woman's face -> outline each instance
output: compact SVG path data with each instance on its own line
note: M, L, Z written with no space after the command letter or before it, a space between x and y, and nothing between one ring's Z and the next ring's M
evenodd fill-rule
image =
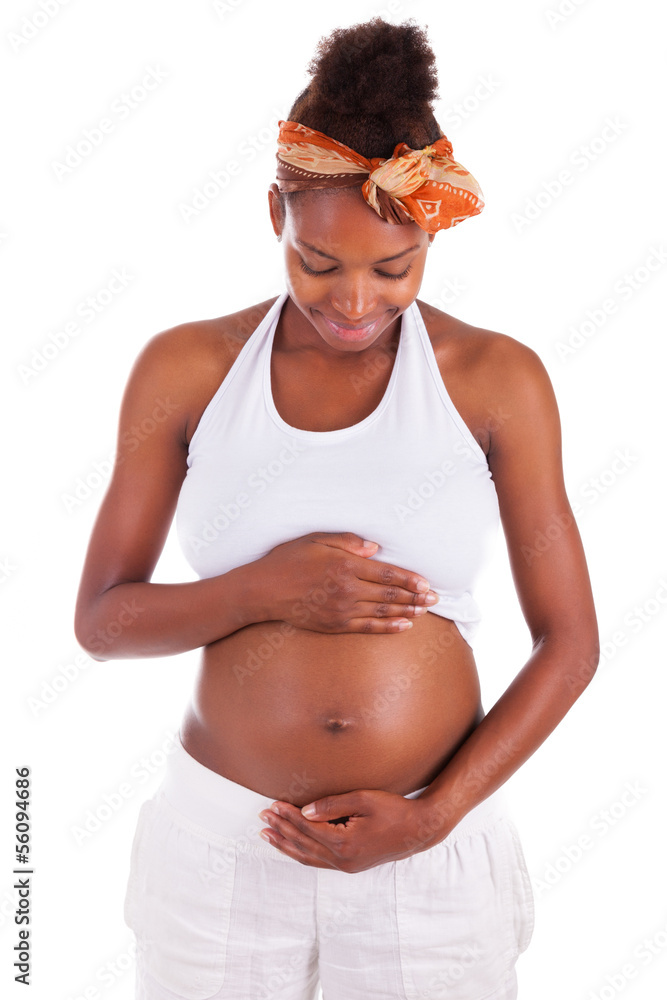
M400 225L387 223L366 202L359 188L301 192L295 200L285 206L285 215L281 210L277 185L273 183L268 194L275 233L281 236L285 255L287 289L293 302L326 344L340 352L356 352L391 338L390 327L415 299L421 284L429 240L428 234L415 223Z

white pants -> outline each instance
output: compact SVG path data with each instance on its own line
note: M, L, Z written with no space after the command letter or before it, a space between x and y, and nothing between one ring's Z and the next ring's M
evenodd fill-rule
M137 937L137 1000L315 1000L320 985L324 1000L510 1000L517 998L516 959L530 942L533 926L533 896L519 838L497 792L467 814L450 835L429 850L357 873L306 866L282 853L257 836L265 825L256 814L274 801L207 769L179 746L168 758L165 779L155 795L142 805L133 842L124 918Z

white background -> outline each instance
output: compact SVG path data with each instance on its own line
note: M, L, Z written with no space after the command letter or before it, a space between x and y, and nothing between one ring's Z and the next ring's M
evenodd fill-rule
M426 25L437 57L441 97L435 112L459 159L477 178L487 199L483 215L437 237L419 296L468 322L509 334L536 350L549 371L561 410L566 485L586 548L604 653L597 676L558 729L505 787L535 886L537 921L532 944L519 961L520 997L544 1000L656 1000L667 982L664 743L664 630L667 572L664 532L664 305L666 232L663 46L655 3L592 0L540 2L389 3L238 0L232 3L110 0L58 2L10 2L2 8L2 206L0 213L6 446L0 547L4 622L0 890L0 979L3 995L27 995L13 981L13 768L32 767L33 856L32 994L35 1000L129 1000L133 993L131 937L121 918L130 847L139 806L157 786L192 684L198 652L159 660L94 662L79 650L72 629L74 602L87 542L107 481L122 390L138 350L153 333L185 321L223 315L282 291L282 255L269 224L266 190L274 177L276 125L307 80L305 69L322 34L379 14ZM502 535L477 593L484 615L476 650L487 711L530 655L530 639L515 596ZM54 165L106 116L114 130L60 180ZM242 167L189 223L181 209L231 159ZM82 318L79 303L105 289L115 268L132 278L91 323ZM154 579L174 582L194 578L171 534ZM165 78L125 117L114 108L152 69ZM72 320L77 333L38 370L37 357ZM117 810L102 808L123 784L131 791ZM96 811L109 816L87 835L79 832ZM578 347L564 357L558 350L581 327ZM555 180L565 169L573 181L559 191Z

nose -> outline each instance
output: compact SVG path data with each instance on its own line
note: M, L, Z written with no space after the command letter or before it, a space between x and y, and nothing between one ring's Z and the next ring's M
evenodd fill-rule
M377 307L378 299L377 292L369 283L367 277L359 276L358 278L348 277L343 280L332 289L330 296L332 306L339 314L340 318L349 323L356 323L373 314Z

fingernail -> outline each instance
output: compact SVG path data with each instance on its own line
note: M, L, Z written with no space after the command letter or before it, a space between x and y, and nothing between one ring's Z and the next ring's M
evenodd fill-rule
M305 817L310 818L316 814L316 807L313 805L307 805L302 808L302 813Z
M426 581L420 581L417 585L417 592L426 592L430 590L430 584Z

